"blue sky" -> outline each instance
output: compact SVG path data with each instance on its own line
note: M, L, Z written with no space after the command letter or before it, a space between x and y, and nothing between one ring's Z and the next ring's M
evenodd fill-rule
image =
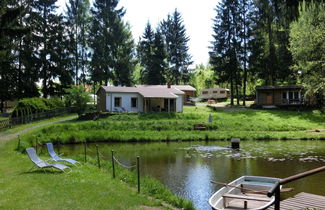
M153 27L156 27L159 22L167 17L167 13L172 13L176 8L181 14L183 18L187 33L190 38L189 45L190 49L189 52L192 56L195 65L200 63L207 64L209 56L208 55L208 47L212 38L212 27L213 23L212 19L216 16L216 12L214 10L219 0L146 0L120 0L119 5L124 7L126 11L124 18L131 26L132 33L136 43L144 30L146 24L149 20ZM67 0L58 0L58 4L61 8L64 7Z

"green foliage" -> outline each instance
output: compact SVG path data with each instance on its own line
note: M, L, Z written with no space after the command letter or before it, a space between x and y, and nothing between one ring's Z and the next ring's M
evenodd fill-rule
M149 22L148 22L141 40L139 41L138 48L138 55L140 62L143 67L141 74L142 80L143 81L141 84L157 85L161 85L166 83L166 78L167 62L166 64L167 54L163 38L161 33L158 28L156 32L153 31Z
M91 97L90 97L89 93L86 92L84 87L82 86L74 86L74 85L70 87L72 88L66 89L65 88L66 94L67 92L66 99L67 103L75 107L77 107L76 108L78 115L80 115L84 113L86 111L87 107L87 103L91 101Z
M61 99L57 98L46 99L44 98L26 98L18 101L17 105L16 105L12 114L12 117L16 117L21 116L38 113L42 112L56 109L65 107L64 103Z
M168 67L168 71L166 75L166 79L168 84L178 84L183 83L185 84L189 82L188 66L194 63L191 61L192 57L188 52L189 49L188 44L189 38L186 34L186 30L180 12L176 9L172 14L168 14L167 19L163 20L160 25L160 29L163 36L165 40L167 55Z
M294 71L301 73L302 81L306 90L306 101L312 105L316 104L320 107L325 104L325 3L319 3L313 2L309 3L303 2L300 7L300 16L297 21L296 21L291 24L290 39L290 50L293 56L295 63L292 67Z
M210 88L214 87L215 83L215 73L211 68L210 66L205 67L203 64L199 64L201 65L197 65L195 70L193 74L191 76L190 84L191 84L195 87L198 94L200 94L201 90L203 89Z
M122 7L117 10L118 0L95 0L94 6L91 10L91 35L89 41L90 46L93 50L91 61L91 76L93 81L106 84L111 81L115 85L120 85L129 86L132 84L131 77L135 64L134 59L134 43L129 25L125 23L122 19L125 13L125 9Z
M75 80L75 84L79 84L80 82L85 83L86 81L86 68L88 64L87 39L87 35L89 32L89 24L90 18L89 14L90 10L90 4L89 0L69 0L69 4L67 4L67 11L66 16L68 29L70 47L68 49L73 58L73 65L70 66L74 72Z

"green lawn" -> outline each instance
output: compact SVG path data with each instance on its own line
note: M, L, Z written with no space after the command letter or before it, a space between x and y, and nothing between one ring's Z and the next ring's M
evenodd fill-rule
M315 129L319 130L324 129L325 115L319 112L305 112L274 110L258 110L238 108L239 109L227 108L217 108L213 110L204 106L196 107L184 107L184 113L169 114L165 113L145 114L121 114L95 121L74 121L46 127L27 135L26 138L35 140L37 138L39 142L52 141L71 142L69 143L88 141L122 141L187 140L210 140L229 139L235 137L245 139L325 139L325 135L324 131L314 133ZM207 125L208 131L197 131L193 130L193 125L199 123L203 123ZM208 118L211 113L213 121L208 124Z
M192 204L184 199L177 197L156 180L149 177L141 177L141 193L138 194L136 188L136 176L135 172L117 168L117 177L113 179L111 173L111 164L106 162L102 162L102 169L96 167L96 161L88 157L88 162L79 168L73 167L72 173L65 173L49 170L46 172L39 170L28 172L33 164L29 159L25 153L22 154L16 151L18 139L15 138L0 144L0 209L149 209L153 207L160 209L169 209L175 206L185 209L193 209ZM33 124L29 124L30 127L46 122L58 120L62 118L51 119ZM5 132L13 133L19 128L28 128L28 125L24 125ZM41 154L42 159L47 160L49 155ZM71 157L82 162L83 157ZM24 140L22 146L28 146ZM24 134L22 134L22 139L25 139Z

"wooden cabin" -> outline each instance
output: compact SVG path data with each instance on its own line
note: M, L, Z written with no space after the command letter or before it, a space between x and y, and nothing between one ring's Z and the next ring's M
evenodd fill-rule
M285 86L257 86L256 89L256 103L257 105L270 106L293 106L302 105L303 103L303 95L302 93L303 87L299 85L287 85Z

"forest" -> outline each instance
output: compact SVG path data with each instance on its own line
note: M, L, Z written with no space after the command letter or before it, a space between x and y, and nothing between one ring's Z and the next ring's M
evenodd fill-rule
M212 41L209 48L209 64L197 65L195 69L191 68L192 58L189 52L189 40L181 13L178 9L170 12L156 27L149 22L143 26L143 35L136 44L129 25L123 18L128 9L118 5L120 0L95 0L92 5L89 0L68 0L64 12L59 14L56 4L57 0L0 0L0 110L2 110L4 101L41 96L45 98L65 95L65 89L73 85L91 84L95 88L101 85L112 85L131 86L137 84L191 84L199 91L204 88L215 87L226 87L231 89L231 104L236 100L238 104L252 98L256 85L276 85L299 84L304 86L305 96L315 101L318 106L324 106L325 98L325 3L321 1L279 0L221 0L216 4L214 22L211 26L213 28Z

